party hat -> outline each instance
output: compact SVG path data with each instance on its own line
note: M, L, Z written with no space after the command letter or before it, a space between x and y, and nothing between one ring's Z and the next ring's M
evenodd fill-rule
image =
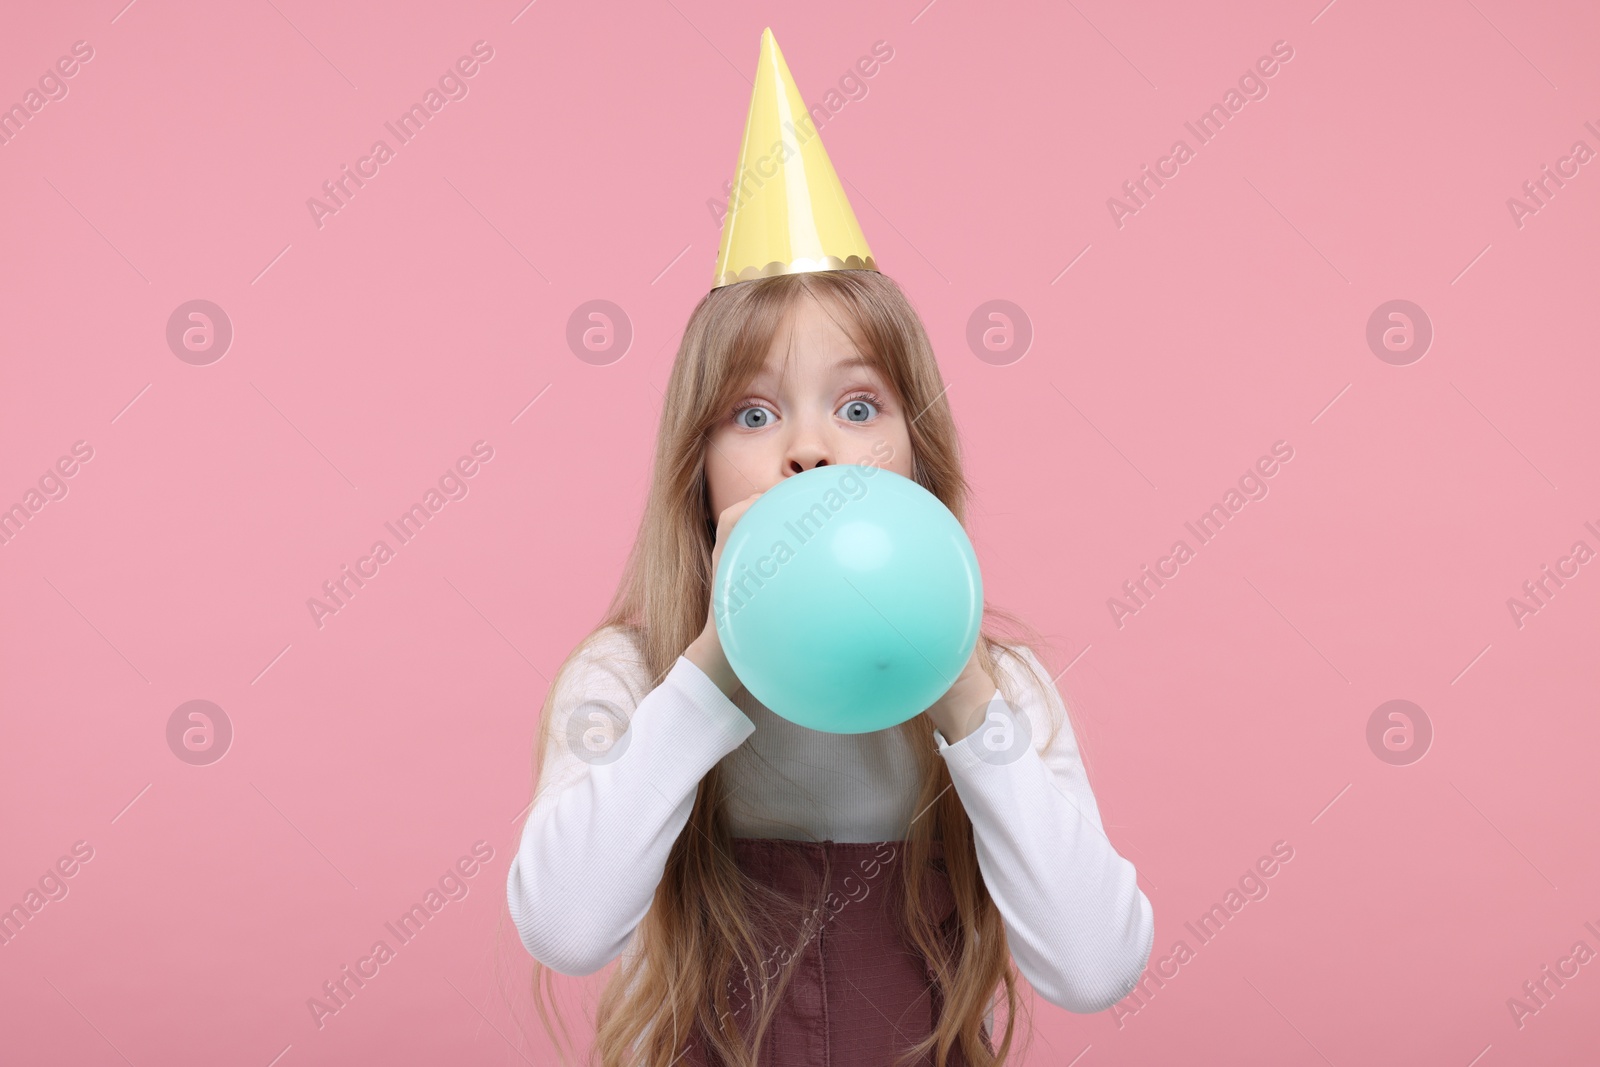
M799 272L846 269L878 270L816 127L769 27L761 36L757 70L744 135L723 228L712 288L752 279Z

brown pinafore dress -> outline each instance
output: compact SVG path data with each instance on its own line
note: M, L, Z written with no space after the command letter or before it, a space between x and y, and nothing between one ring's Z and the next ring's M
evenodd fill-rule
M897 932L903 842L808 842L774 838L733 838L735 858L742 871L794 903L791 916L761 920L768 956L761 969L770 978L792 963L794 972L760 1048L760 1067L889 1067L899 1054L930 1035L944 1005L930 962ZM955 944L956 907L944 866L942 844L935 840L922 888L926 912ZM680 1061L687 1067L723 1067L697 1030ZM797 939L807 900L813 905L815 932L796 954L789 951ZM732 994L741 1028L749 1033L751 994L742 988ZM947 1060L948 1067L971 1067L956 1046ZM912 1067L934 1067L930 1051ZM829 870L827 886L821 885L825 859Z

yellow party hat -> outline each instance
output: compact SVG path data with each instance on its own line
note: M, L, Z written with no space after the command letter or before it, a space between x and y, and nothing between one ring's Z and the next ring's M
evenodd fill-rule
M769 27L762 33L757 70L743 139L724 224L712 288L743 281L789 273L845 269L878 270L811 116Z

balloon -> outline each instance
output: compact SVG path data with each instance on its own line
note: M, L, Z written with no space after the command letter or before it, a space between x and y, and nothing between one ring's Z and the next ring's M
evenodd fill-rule
M757 700L777 714L807 728L834 733L861 733L889 728L922 712L950 689L970 658L978 638L983 606L981 573L971 544L961 524L937 497L912 480L882 468L862 465L825 465L790 476L758 498L731 529L712 584L713 610L719 639L733 672Z

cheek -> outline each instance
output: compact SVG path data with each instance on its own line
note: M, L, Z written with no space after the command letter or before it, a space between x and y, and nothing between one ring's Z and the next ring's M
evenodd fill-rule
M895 459L895 471L909 478L912 474L912 451L909 439L909 434L904 434L896 446Z
M714 521L726 509L754 492L744 471L754 471L761 467L760 457L753 452L751 438L719 430L710 436L703 455L709 501Z
M727 499L729 474L727 461L724 457L726 451L719 452L721 443L712 438L705 451L703 461L706 478L709 502L713 521L729 503Z
M892 472L910 478L912 474L912 454L908 430L903 420L896 420L892 426L886 428L883 438L892 450L890 458L883 466Z

